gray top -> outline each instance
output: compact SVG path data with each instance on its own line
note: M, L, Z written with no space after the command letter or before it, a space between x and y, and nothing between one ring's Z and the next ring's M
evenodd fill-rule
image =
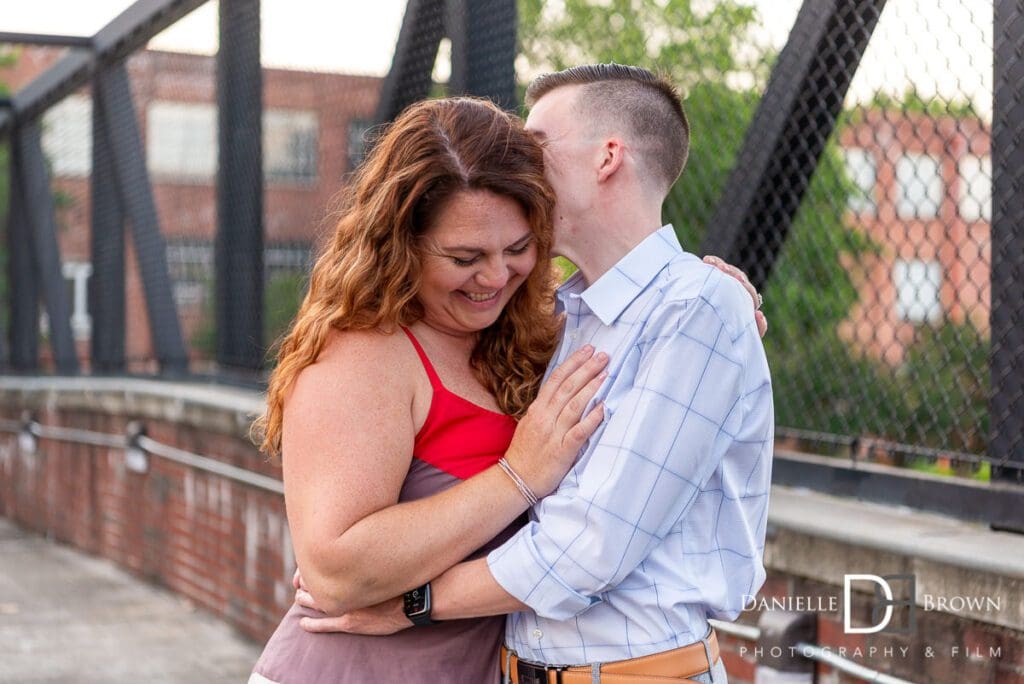
M314 634L304 631L298 623L302 616L316 616L313 611L293 605L267 644L253 671L282 684L342 683L347 684L435 684L439 682L495 683L499 681L498 650L504 635L505 617L501 616L443 622L435 625L411 628L390 636L380 637L353 635L340 633ZM458 483L460 479L414 457L400 496L400 501L413 500L434 494ZM473 554L471 558L482 556L505 541L526 519L520 518L484 547Z

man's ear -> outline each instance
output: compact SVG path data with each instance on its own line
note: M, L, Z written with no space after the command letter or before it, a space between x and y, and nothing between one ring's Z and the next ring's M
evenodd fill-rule
M598 168L598 181L602 182L606 181L614 175L621 167L624 161L625 150L620 140L614 138L610 138L603 143L600 150L600 156Z

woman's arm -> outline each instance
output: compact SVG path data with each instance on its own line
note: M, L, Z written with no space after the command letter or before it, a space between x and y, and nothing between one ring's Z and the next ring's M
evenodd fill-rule
M410 463L415 431L411 412L413 375L387 347L387 339L376 333L345 333L336 337L315 364L303 371L285 405L283 444L286 505L297 559L305 585L323 611L337 614L377 603L434 578L489 541L527 508L527 502L497 465L436 495L408 503L396 503ZM521 423L506 458L540 497L552 490L568 469L579 447L600 423L599 408L580 421L582 411L598 387L604 360L578 354L550 379Z

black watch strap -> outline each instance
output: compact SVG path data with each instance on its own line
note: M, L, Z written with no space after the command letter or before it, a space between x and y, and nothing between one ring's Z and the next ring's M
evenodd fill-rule
M435 623L431 618L431 611L432 607L430 582L424 585L415 589L409 591L404 594L403 602L404 612L408 619L416 626L423 626Z

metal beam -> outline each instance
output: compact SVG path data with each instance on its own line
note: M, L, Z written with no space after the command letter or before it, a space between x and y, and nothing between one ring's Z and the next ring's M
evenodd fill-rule
M14 126L14 118L9 109L5 108L4 110L0 110L0 136L6 136Z
M217 360L223 366L255 370L261 368L265 354L262 325L263 299L263 175L262 152L262 73L260 63L260 0L220 0L220 39L217 60L219 156L217 191L218 227L215 245Z
M1024 158L1024 13L1024 0L996 0L994 11L995 40L994 69L995 80L992 157L993 181L993 213L991 231L992 270L991 275L992 307L990 313L991 347L990 455L1010 464L992 469L993 479L1024 482L1024 300L1020 295L1020 285L1024 280Z
M11 199L13 183L11 171L12 162L11 157L11 146L3 147L4 141L0 140L0 180L4 184L0 189L0 212L6 211L6 213L0 213L0 220L6 228L4 235L8 235L10 230L11 216ZM3 319L9 318L10 306L10 289L8 284L3 293L0 293L0 307L7 306L5 315L4 309L0 308L0 372L9 367L9 363L6 338L8 331L6 324L10 322ZM0 263L6 264L7 257L9 250L0 249ZM2 296L8 297L8 301L3 301ZM8 279L3 281L6 286L9 279L9 270Z
M42 34L15 32L0 32L0 43L15 44L24 44L54 46L92 48L92 36L80 36L49 34Z
M391 67L383 83L375 119L379 123L390 121L397 117L407 106L428 96L432 85L432 73L441 39L445 31L445 0L408 0Z
M172 292L166 257L166 248L160 229L135 109L131 96L128 74L122 63L103 70L97 76L94 87L98 90L101 115L105 124L120 196L120 204L131 224L138 268L142 279L151 334L161 371L170 375L187 373L188 361Z
M762 288L786 239L790 227L840 113L845 96L886 0L805 0L787 42L775 64L770 80L747 133L741 150L709 225L701 253L718 255L745 270L756 287Z
M78 374L79 367L70 321L71 310L66 282L63 274L57 234L57 223L52 191L41 143L41 129L38 122L27 122L20 126L15 140L18 172L15 183L15 193L19 195L20 210L28 221L36 273L48 314L50 344L57 372L67 375Z
M116 183L116 174L106 118L99 94L101 89L98 84L93 87L91 200L91 254L93 273L89 281L89 309L92 320L91 351L92 369L94 373L116 373L125 371L125 274L125 235L124 218Z
M72 48L68 53L45 71L20 89L13 96L12 112L16 121L28 121L37 119L45 110L88 83L92 69L94 56L91 50Z
M94 67L117 63L146 45L151 38L206 2L206 0L138 0L92 37L92 49L75 48L41 75L21 89L13 98L16 118L20 120L34 119L49 107L89 83Z
M512 110L517 106L515 88L515 72L517 11L515 0L448 0L447 33L451 41L451 74L448 91L453 95L464 94L489 98L505 109Z
M95 69L120 63L129 55L145 46L152 37L203 4L207 0L138 0L92 37L36 36L29 34L0 34L12 41L54 44L55 39L72 46L68 54L8 100L6 111L0 111L0 135L7 133L19 121L29 125L47 109L89 82ZM151 230L156 227L156 214L142 156L134 109L130 107L131 125L136 139L131 142L119 141L122 176L131 186L134 231L149 309L151 327L159 326L161 333L153 335L162 367L168 372L180 372L187 369L187 358L170 290L162 238L157 230L154 238ZM12 319L19 320L19 325L12 324L12 363L34 369L39 362L36 346L37 324L25 328L28 297L37 297L21 272L15 295L14 270L24 268L24 263L12 263ZM93 309L102 315L93 339L94 360L103 368L123 368L123 306L114 300ZM90 297L95 306L115 287L110 273L96 268L90 288ZM99 207L93 206L94 226L97 211L107 212L109 187L100 189ZM10 242L21 226L12 210L10 222L19 227L7 234ZM114 240L109 240L93 254L103 254ZM108 318L120 306L121 322ZM118 256L100 257L101 261L112 258L115 269ZM128 169L141 169L144 175L136 176ZM141 184L146 185L143 192L136 192Z
M25 210L21 191L17 179L21 172L16 145L13 140L10 146L9 187L9 208L6 233L7 253L9 317L8 322L8 335L10 354L7 362L12 371L19 372L33 372L39 368L39 297L36 274L32 231Z

